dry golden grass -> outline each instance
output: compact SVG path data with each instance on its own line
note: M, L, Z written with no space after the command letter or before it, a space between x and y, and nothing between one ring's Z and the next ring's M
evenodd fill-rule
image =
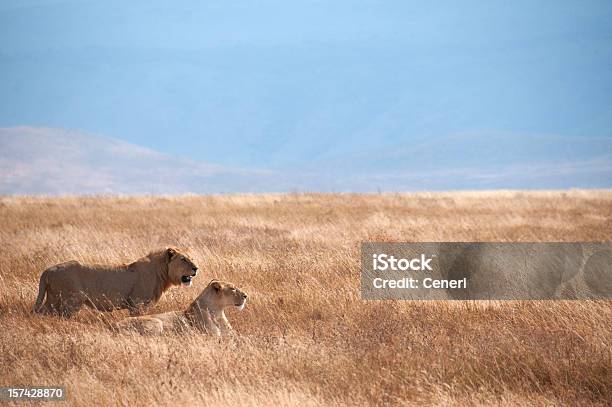
M187 196L180 197L0 198L0 385L67 385L69 401L78 405L142 405L180 403L239 405L472 404L503 405L610 404L612 400L612 302L366 302L359 298L359 250L361 241L612 241L612 191L572 191L568 192L506 192L358 195L264 195L209 197ZM213 277L234 282L250 294L250 301L243 312L231 310L228 315L239 335L236 339L219 340L196 334L153 337L113 333L106 325L127 315L123 311L105 315L84 309L71 321L31 314L41 270L67 259L99 263L127 262L168 244L187 249L203 271L190 289L177 288L167 292L152 312L183 309Z

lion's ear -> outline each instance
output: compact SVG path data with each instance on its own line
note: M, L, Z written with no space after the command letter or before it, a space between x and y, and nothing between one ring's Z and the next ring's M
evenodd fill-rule
M172 259L174 255L178 254L177 253L177 251L173 248L169 248L168 247L167 252L169 259Z
M220 291L222 287L219 281L217 281L215 280L210 283L211 287L217 292L219 292Z

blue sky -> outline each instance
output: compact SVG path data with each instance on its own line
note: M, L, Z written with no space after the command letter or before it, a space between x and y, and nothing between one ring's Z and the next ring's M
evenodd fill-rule
M119 139L192 160L245 168L324 170L323 177L359 172L356 163L367 161L368 176L410 171L413 145L454 146L425 167L442 173L459 168L477 173L492 170L480 164L483 157L520 170L547 160L554 166L575 158L603 163L593 184L586 175L575 181L576 186L612 186L612 176L607 171L612 162L612 3L604 1L491 1L467 2L347 1L183 1L18 1L0 2L0 127L23 125L75 129ZM402 165L390 165L385 154L403 152ZM521 185L500 181L487 187Z

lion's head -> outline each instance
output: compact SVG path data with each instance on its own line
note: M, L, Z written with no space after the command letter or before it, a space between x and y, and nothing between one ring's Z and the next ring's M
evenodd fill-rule
M210 308L222 309L229 306L235 306L242 310L246 304L247 294L232 284L216 280L212 280L205 289L200 296L201 299L205 301L206 305Z
M167 248L168 264L168 276L172 284L179 285L190 286L192 283L192 278L196 276L198 268L190 258L186 254L180 253L176 248Z

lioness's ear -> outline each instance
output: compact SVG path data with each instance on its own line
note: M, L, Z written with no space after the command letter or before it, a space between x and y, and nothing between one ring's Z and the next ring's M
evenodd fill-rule
M221 289L222 288L220 282L218 281L214 281L212 282L211 283L211 287L217 292L219 292Z
M173 256L176 255L177 251L173 248L169 248L168 247L167 252L169 259L172 259Z

